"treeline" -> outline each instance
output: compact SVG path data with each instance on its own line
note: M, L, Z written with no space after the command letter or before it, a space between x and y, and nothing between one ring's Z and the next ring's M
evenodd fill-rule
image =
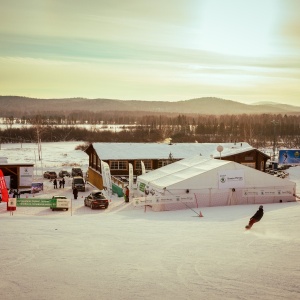
M0 131L0 143L17 143L32 142L34 143L38 141L47 142L74 141L84 141L88 143L97 142L154 142L161 141L163 138L160 131L157 129L146 128L142 126L133 127L129 129L125 129L118 132L107 130L88 129L77 126L44 126L39 125L37 126L18 128L8 128Z
M255 147L263 147L268 146L274 143L279 144L285 147L294 148L300 148L300 116L274 115L269 114L257 115L223 115L219 116L211 115L178 115L174 116L152 115L144 115L143 117L132 114L129 116L125 116L118 115L116 119L113 114L100 116L92 114L89 119L89 121L78 113L70 119L66 119L61 116L58 120L56 116L52 118L41 115L37 115L27 119L20 119L21 124L31 124L31 127L25 126L21 128L14 128L12 125L16 123L16 119L5 119L6 128L0 132L0 142L36 142L38 138L45 142L67 141L74 140L90 142L160 142L170 137L174 143L186 142L198 142L202 143L211 142L219 143L226 142L245 141ZM123 130L117 132L110 130L101 130L95 126L89 129L78 126L78 124L88 124L92 125L103 124L123 124L134 125L130 127L124 125Z

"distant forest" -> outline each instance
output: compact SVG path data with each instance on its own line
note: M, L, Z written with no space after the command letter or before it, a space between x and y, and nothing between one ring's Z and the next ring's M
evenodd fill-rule
M3 128L0 132L0 143L36 142L40 140L44 142L72 141L99 142L161 142L169 138L175 143L189 142L210 143L216 143L242 141L247 142L256 148L274 145L291 148L300 148L300 116L273 114L250 115L246 114L234 115L214 115L170 114L166 115L156 114L143 114L128 112L105 112L101 113L73 112L67 116L59 115L39 114L20 118L8 117L2 119ZM121 131L115 132L109 129L110 124L119 124L123 126ZM107 130L100 130L94 125L107 125ZM13 124L24 124L19 128L15 128ZM91 125L86 127L79 126L80 124Z

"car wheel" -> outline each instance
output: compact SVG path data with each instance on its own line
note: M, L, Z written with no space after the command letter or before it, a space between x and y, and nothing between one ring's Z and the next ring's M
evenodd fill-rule
M66 208L66 211L68 211L68 208Z
M105 206L105 209L107 209L108 205L107 203Z

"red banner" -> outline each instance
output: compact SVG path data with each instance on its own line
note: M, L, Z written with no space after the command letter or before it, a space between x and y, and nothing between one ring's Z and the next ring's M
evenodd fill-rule
M2 171L0 168L0 190L1 194L2 202L8 202L9 197L7 188L4 176Z

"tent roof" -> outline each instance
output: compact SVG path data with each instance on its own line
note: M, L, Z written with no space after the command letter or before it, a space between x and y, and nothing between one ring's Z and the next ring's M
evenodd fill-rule
M156 143L93 143L92 145L99 157L103 160L116 159L120 160L125 159L169 159L170 155L175 159L181 159L193 156L194 155L199 155L207 157L214 157L219 158L220 154L217 150L218 145L223 145L223 150L220 156L224 157L248 151L255 149L247 143L242 142L243 143L180 143L176 144Z
M245 184L247 188L251 187L284 186L294 186L294 183L286 179L278 178L268 174L246 166L230 161L202 157L198 155L185 159L179 161L161 168L152 171L138 177L137 181L146 183L159 189L193 189L218 188L218 171L231 170L244 170L245 178Z

